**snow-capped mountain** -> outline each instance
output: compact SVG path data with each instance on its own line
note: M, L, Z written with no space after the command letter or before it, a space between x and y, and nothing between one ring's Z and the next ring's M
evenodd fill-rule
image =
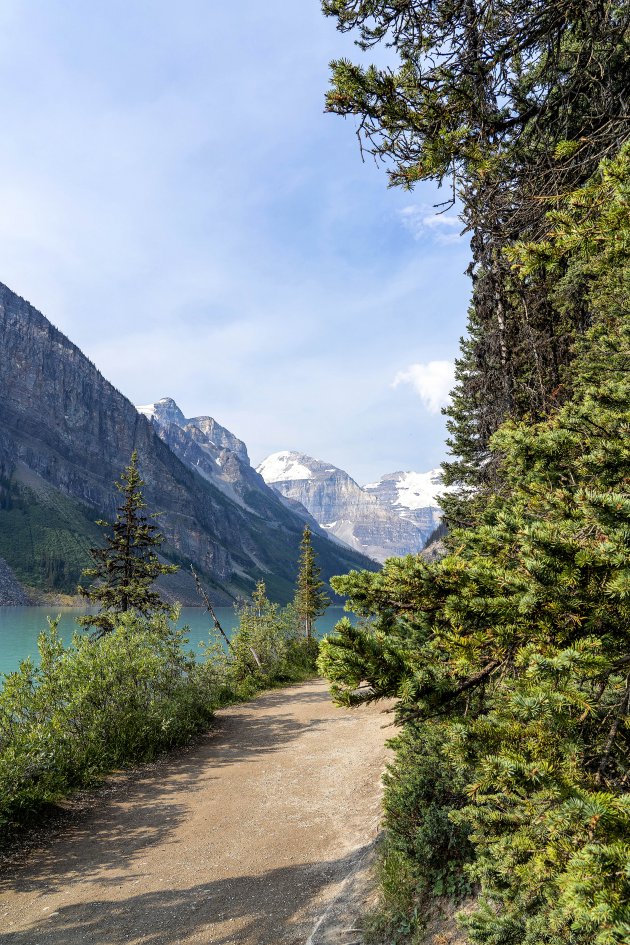
M269 486L264 479L251 465L245 443L211 417L205 416L186 418L173 399L166 397L154 403L135 408L149 420L161 439L182 462L218 488L231 499L255 515L271 520L278 517L278 503L308 524L315 533L326 535L326 531L320 529L318 523L301 504L283 496Z
M304 454L292 451L283 451L270 455L256 469L269 485L282 495L301 503L327 532L350 546L381 562L387 558L420 551L439 518L440 512L433 495L435 471L426 474L408 473L393 473L364 490L343 470Z
M391 510L401 517L416 524L427 537L440 521L441 513L437 499L445 492L440 469L434 469L424 473L399 471L386 474L377 482L364 485L364 490L377 498L379 504Z
M6 605L25 602L20 586L73 594L83 569L91 564L88 551L103 539L95 520L112 520L121 498L114 484L136 450L147 509L160 513L159 528L165 539L161 551L165 559L181 565L180 573L166 576L157 585L166 597L186 604L199 602L188 565L193 564L216 604L227 604L253 591L259 578L265 578L272 599L286 601L293 597L300 542L307 512L301 507L291 510L247 463L245 446L209 418L196 418L189 423L171 400L146 407L143 415L111 385L78 348L29 303L0 282L0 596ZM356 568L375 567L369 559L330 539L312 519L313 543L325 578ZM238 468L240 477L230 484L230 471ZM178 443L177 456L164 439ZM22 525L15 526L16 505Z
M275 541L265 538L267 551L286 556L287 548L286 532L291 531L300 536L305 522L311 527L324 570L329 573L340 573L338 566L331 566L331 561L346 561L345 570L357 566L370 567L371 563L350 551L346 545L327 533L301 504L283 496L269 486L262 477L251 465L245 443L210 416L187 418L172 398L166 397L153 403L137 407L138 412L148 419L161 440L180 461L211 484L245 512L249 521L257 524L262 530L275 529ZM268 569L261 565L261 570L270 587L272 580L268 575ZM259 555L254 542L250 542L252 554ZM239 532L239 523L235 517L233 523L235 530ZM355 560L348 565L348 554Z

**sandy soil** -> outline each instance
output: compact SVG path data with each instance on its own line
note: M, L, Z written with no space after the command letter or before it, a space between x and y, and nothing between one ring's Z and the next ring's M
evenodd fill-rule
M332 707L324 682L317 681L265 694L251 703L218 712L215 727L191 750L122 778L96 797L95 806L69 817L63 830L4 869L0 882L0 941L5 945L181 945L215 943L222 945L317 945L321 942L353 943L361 940L339 906L366 864L378 828L381 772L386 759L384 722L391 720L372 707L349 711Z

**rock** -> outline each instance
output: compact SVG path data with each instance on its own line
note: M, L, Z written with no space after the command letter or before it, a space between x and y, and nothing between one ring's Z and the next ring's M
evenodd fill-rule
M24 590L17 580L12 570L2 558L0 558L0 606L25 606L30 603L29 599Z
M429 563L440 560L442 558L446 555L446 548L444 543L440 540L429 543L421 552L422 557Z
M114 485L136 449L148 510L160 513L159 527L165 536L164 554L180 563L192 562L205 577L216 602L226 602L253 589L256 579L268 577L278 599L291 597L304 519L266 488L249 464L244 444L208 416L178 426L185 419L174 402L166 398L153 407L170 431L182 431L182 444L163 442L153 418L143 415L101 375L94 365L36 309L0 282L0 476L10 482L18 469L39 478L49 488L77 503L77 515L112 520L118 498ZM195 462L203 455L211 465L213 449L225 456L227 468L233 462L249 468L250 479L258 479L267 493L248 504L233 490L230 494L220 476L216 480ZM317 547L325 577L371 563L319 534ZM191 460L183 454L197 449Z

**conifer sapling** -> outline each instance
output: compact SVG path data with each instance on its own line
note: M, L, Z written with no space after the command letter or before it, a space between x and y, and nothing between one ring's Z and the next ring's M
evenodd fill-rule
M97 524L107 530L104 547L89 549L95 566L83 571L84 576L94 580L89 587L79 586L77 591L99 607L99 612L78 618L80 624L94 629L96 636L101 637L115 629L118 615L130 611L146 616L155 612L170 613L170 608L151 587L160 575L173 573L178 570L177 566L161 563L157 551L164 538L150 519L156 516L146 516L143 511L146 507L142 493L143 481L137 469L137 451L133 451L130 463L121 475L121 481L114 484L123 497L113 524L99 519Z
M316 564L315 553L312 546L311 531L307 524L303 532L300 549L299 567L295 600L295 604L299 619L304 627L306 637L309 642L312 638L313 621L325 612L330 603L330 599L324 590L324 583L320 578L321 569Z

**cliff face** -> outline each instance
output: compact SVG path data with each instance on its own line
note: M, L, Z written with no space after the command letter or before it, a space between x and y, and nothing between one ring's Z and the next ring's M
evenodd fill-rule
M262 510L273 520L278 511L278 495L268 487L262 478L251 466L245 444L211 417L205 416L187 419L172 398L163 398L154 404L138 407L138 411L148 418L161 439L184 464L217 487L238 504L259 514Z
M69 340L28 303L0 283L0 500L0 532L3 528L3 513L16 525L20 509L29 515L38 501L50 509L70 500L78 518L112 517L117 495L112 485L137 449L148 509L161 512L160 527L166 538L165 554L197 565L214 588L216 600L225 603L235 595L249 592L257 578L264 577L277 598L289 597L295 572L303 520L278 501L276 516L255 514L209 478L179 459L157 433L152 422L119 393ZM320 536L318 540L323 569L327 576L367 564ZM0 551L22 579L27 569L24 546L0 542ZM41 587L46 585L46 574L65 573L49 560L45 569L33 561L31 569ZM231 435L208 417L198 429L203 437L210 431L226 444ZM247 456L244 445L232 437L233 456ZM89 545L88 531L77 540L85 552Z
M326 531L345 543L380 562L389 557L419 552L433 527L423 529L413 520L400 515L397 509L379 501L378 497L363 489L344 471L308 456L294 452L280 452L269 457L257 468L263 478L281 494L302 504Z
M187 419L172 398L163 398L153 404L138 407L139 411L150 420L161 439L184 464L218 488L225 495L247 512L272 524L285 519L289 509L293 521L298 518L302 527L308 523L315 538L331 538L301 503L283 495L267 485L263 477L251 467L245 444L211 417L204 416Z

